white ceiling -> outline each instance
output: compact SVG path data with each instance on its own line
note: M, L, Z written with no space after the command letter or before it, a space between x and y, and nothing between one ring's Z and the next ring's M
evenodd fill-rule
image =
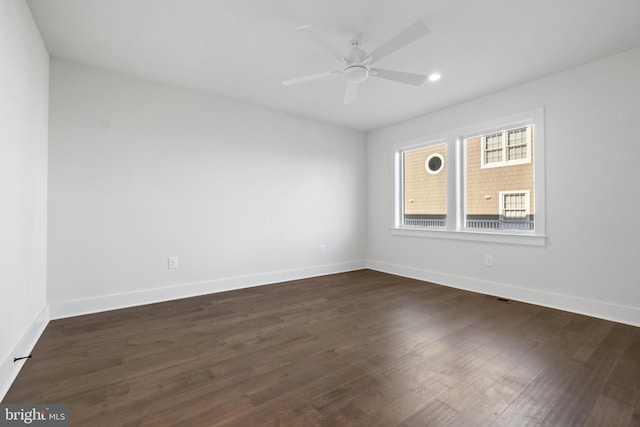
M48 49L52 56L260 105L363 131L372 130L635 47L640 46L640 0L236 0L27 0ZM370 51L418 19L423 20L431 30L430 34L376 63L378 67L427 74L437 70L444 77L438 83L427 82L418 88L380 79L369 79L357 104L342 105L345 85L340 76L291 87L280 85L281 80L338 69L340 65L333 57L298 33L294 28L308 24L322 26L331 41L347 50L349 35L355 29L363 34L363 50Z

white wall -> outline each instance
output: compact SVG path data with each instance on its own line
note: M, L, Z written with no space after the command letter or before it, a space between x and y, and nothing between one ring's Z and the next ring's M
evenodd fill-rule
M638 262L640 195L640 140L637 127L640 116L640 48L523 85L373 132L367 136L368 204L368 265L372 268L450 285L640 325L640 294ZM446 130L512 114L540 107L545 108L547 233L549 237L545 248L429 239L390 235L392 207L392 171L391 144ZM484 267L484 254L493 254L494 268Z
M254 106L53 59L51 66L51 100L49 162L49 298L53 317L57 317L277 281L364 267L365 247L365 136L361 133ZM179 256L179 269L167 269L167 256ZM319 255L319 244L326 244L326 254Z
M14 357L28 354L47 322L46 303L46 227L47 158L48 88L49 57L26 3L22 0L2 0L0 4L0 265L0 400L4 395L24 362L13 363Z

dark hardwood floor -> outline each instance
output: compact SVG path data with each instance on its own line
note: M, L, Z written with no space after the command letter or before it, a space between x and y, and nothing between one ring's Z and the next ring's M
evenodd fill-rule
M72 426L214 426L344 426L617 426L640 425L640 328L512 301L500 301L495 298L367 270L353 272L51 321L3 403L65 403L70 405Z

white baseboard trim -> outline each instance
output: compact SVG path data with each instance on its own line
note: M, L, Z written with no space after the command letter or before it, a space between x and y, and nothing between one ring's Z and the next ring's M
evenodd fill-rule
M0 402L3 400L19 373L26 360L21 360L16 362L12 361L14 357L20 357L29 355L32 351L49 322L50 318L49 313L49 306L45 305L43 309L28 327L7 358L0 366Z
M378 271L415 279L422 280L446 286L494 296L576 313L640 327L640 308L621 305L532 289L519 287L506 284L438 272L412 267L371 260L367 260L367 268Z
M125 293L114 294L84 299L50 302L50 319L58 319L154 303L215 293L301 279L363 269L367 265L364 260L324 265L244 276L240 276L171 286Z

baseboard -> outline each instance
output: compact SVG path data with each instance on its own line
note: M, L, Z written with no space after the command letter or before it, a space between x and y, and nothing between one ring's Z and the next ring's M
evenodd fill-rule
M43 309L33 321L26 330L7 358L0 366L0 402L3 400L26 361L24 360L14 362L13 357L30 355L32 351L49 322L49 306L45 305Z
M519 287L506 284L438 272L412 267L376 261L367 260L367 268L378 271L415 279L423 280L442 285L519 301L595 317L640 327L640 308L621 305L532 289Z
M107 295L91 298L64 301L50 302L50 319L57 319L154 303L227 291L319 276L357 270L365 268L366 264L364 260L350 262L271 272L253 275L232 277L206 281L182 284L168 287L150 289L133 292Z

